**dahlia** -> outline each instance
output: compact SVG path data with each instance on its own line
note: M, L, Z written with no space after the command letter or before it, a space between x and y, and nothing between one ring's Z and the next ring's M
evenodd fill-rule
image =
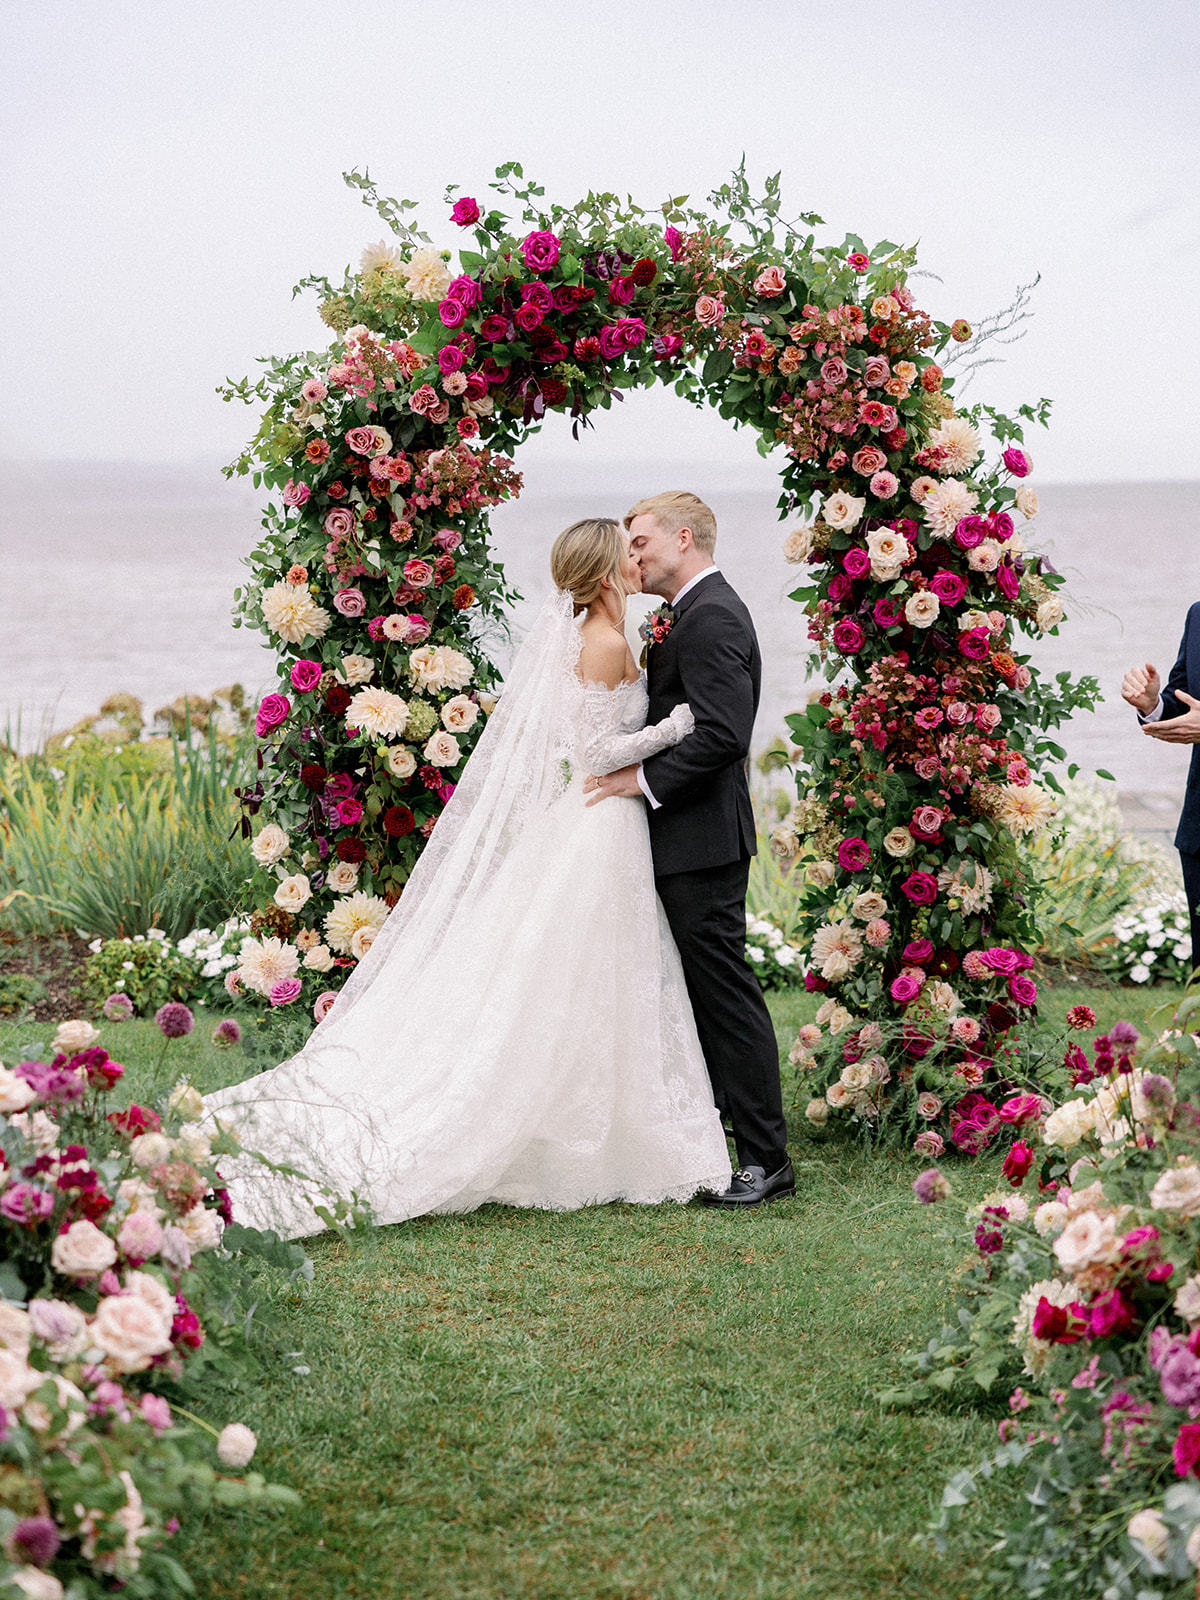
M299 953L294 946L270 936L259 941L249 937L242 943L237 971L242 982L246 987L266 997L276 983L295 976L300 963Z
M943 470L949 474L968 472L980 453L980 438L977 430L964 418L953 417L945 420L931 436L929 444L945 451L942 463Z
M836 923L826 924L819 928L813 938L811 957L812 964L820 968L822 976L835 981L844 976L858 964L862 954L862 934L848 918Z
M950 478L940 483L926 495L922 507L924 516L934 536L940 538L948 538L952 536L959 521L973 511L978 501L978 495L956 479Z
M398 738L404 731L409 715L409 705L398 696L381 688L363 688L353 696L345 713L347 727L360 729L371 738Z
M326 633L331 621L330 615L315 602L307 589L280 580L264 591L261 603L264 620L270 630L288 643L299 644L308 638L319 639Z
M373 271L398 270L403 267L403 259L399 250L393 245L384 241L366 246L361 253L359 271L364 276Z
M978 863L974 863L974 882L967 882L963 866L956 871L943 867L938 875L938 887L942 893L956 898L963 912L968 915L974 915L984 910L992 903L993 879L988 869Z
M387 904L382 898L362 891L355 891L341 899L323 920L329 946L341 954L349 954L355 933L361 928L370 926L377 931L384 925L388 912Z
M1040 833L1056 814L1057 804L1046 791L1032 784L1026 785L1006 784L999 787L1000 803L997 817L1013 834L1021 836Z
M444 298L453 277L440 253L432 247L418 249L403 268L409 291L415 300L438 301Z

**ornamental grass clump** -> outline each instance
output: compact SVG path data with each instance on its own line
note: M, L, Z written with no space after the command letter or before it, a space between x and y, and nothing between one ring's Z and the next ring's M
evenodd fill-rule
M190 1595L194 1586L169 1549L181 1520L201 1508L287 1507L299 1499L290 1489L239 1475L255 1451L251 1431L235 1421L218 1430L184 1406L207 1394L213 1369L248 1376L255 1364L244 1331L250 1326L224 1232L232 1217L215 1161L232 1145L219 1131L198 1126L203 1103L195 1091L181 1086L161 1110L139 1105L109 1111L107 1096L123 1075L88 1022L73 1020L58 1029L54 1059L0 1067L0 1232L5 1260L0 1272L0 1459L4 1491L0 1515L0 1583L32 1596L96 1595L120 1588L147 1595ZM266 1257L290 1249L304 1267L303 1251L236 1227L237 1249ZM184 1018L170 1011L165 1023L178 1031Z
M976 1467L957 1473L947 1488L935 1536L943 1540L957 1513L998 1471L1020 1474L1023 1491L991 1557L994 1578L1007 1592L1079 1600L1101 1593L1118 1597L1193 1595L1200 1566L1200 1042L1187 1030L1196 1019L1200 996L1192 995L1180 1007L1174 1027L1148 1043L1126 1022L1068 1052L1074 1090L1059 1106L1022 1126L1003 1163L1006 1183L965 1214L975 1265L961 1283L958 1325L944 1327L913 1360L915 1383L884 1398L912 1404L941 1391L1010 1389L1009 1415L999 1423L999 1447Z

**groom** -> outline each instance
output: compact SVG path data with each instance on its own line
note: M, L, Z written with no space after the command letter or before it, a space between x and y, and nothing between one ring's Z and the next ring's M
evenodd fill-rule
M693 734L638 766L587 779L592 804L606 796L644 796L650 809L649 827L657 890L678 946L699 1036L718 1107L732 1126L740 1166L726 1192L704 1197L709 1204L739 1209L794 1192L794 1173L788 1161L776 1038L761 990L745 959L745 901L755 828L745 769L759 696L762 661L749 611L715 566L716 520L711 510L693 494L677 490L640 500L624 518L633 557L641 569L644 590L669 601L648 653L649 721L658 721L684 700L696 718Z

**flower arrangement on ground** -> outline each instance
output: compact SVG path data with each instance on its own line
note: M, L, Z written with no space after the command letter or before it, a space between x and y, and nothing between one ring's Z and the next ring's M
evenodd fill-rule
M787 540L789 558L816 564L816 583L793 596L807 603L810 633L840 682L793 725L811 774L789 832L818 839L829 882L813 884L810 937L867 891L882 897L869 956L820 961L817 975L851 1011L890 1017L906 1005L889 994L906 944L927 936L939 951L1030 944L1016 841L1052 815L1052 798L1031 779L1052 746L1044 734L1095 687L1040 684L1014 644L1017 627L1051 632L1062 618L1058 577L1028 551L1012 517L1036 513L1020 419L1045 418L1045 403L1014 420L985 413L1004 453L996 466L981 466L983 409L957 413L944 351L971 345L968 325L934 323L906 287L914 253L886 243L869 252L857 236L818 248L811 214L784 223L776 178L757 199L741 173L711 196L708 212L669 201L659 222L605 194L559 207L511 163L497 171L496 191L520 204L520 221L466 196L454 201L449 220L474 236L455 266L359 173L346 175L391 226L395 241L371 247L341 286L313 277L333 348L272 363L258 385L229 385L227 396L269 402L258 438L234 467L276 492L238 609L280 649L280 686L257 709L264 775L241 798L265 824L253 839L260 907L240 982L274 1006L339 987L396 899L478 736L493 671L481 650L485 627L510 598L487 541L487 510L520 488L510 455L550 411L584 424L623 390L661 382L758 433L763 450L780 449L785 510L807 505L813 520Z
M996 1469L1022 1468L1026 1479L1020 1514L993 1552L1012 1592L1073 1597L1195 1594L1200 1556L1200 1117L1200 1040L1187 1031L1200 996L1185 1001L1175 1029L1139 1052L1136 1029L1123 1022L1095 1041L1091 1058L1071 1046L1077 1092L1049 1114L1020 1128L1003 1165L1008 1184L967 1213L977 1263L965 1283L958 1327L945 1328L915 1360L919 1382L903 1399L966 1383L985 1389L1016 1376L998 1451L977 1469L958 1474L947 1491L939 1530ZM923 1201L944 1198L947 1186L931 1168L914 1185Z
M227 1326L211 1282L229 1212L214 1162L224 1145L199 1127L202 1103L195 1089L179 1085L161 1111L136 1105L109 1112L108 1094L124 1074L89 1023L63 1023L53 1059L0 1068L0 1221L5 1257L0 1278L0 1582L41 1600L110 1593L115 1586L144 1596L192 1593L191 1583L167 1547L183 1513L200 1506L285 1505L297 1501L292 1491L241 1474L255 1452L254 1434L237 1421L220 1430L183 1411L171 1397L187 1390L190 1366L205 1367L210 1340L229 1345ZM180 1027L169 1014L161 1024L166 1032Z

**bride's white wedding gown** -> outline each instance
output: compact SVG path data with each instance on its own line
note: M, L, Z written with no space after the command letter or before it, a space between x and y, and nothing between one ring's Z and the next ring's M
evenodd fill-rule
M245 1148L315 1174L344 1194L355 1190L380 1223L395 1222L433 1211L468 1211L488 1201L561 1210L614 1200L650 1203L727 1187L731 1167L690 1009L679 958L655 891L643 801L613 797L587 807L582 786L587 773L612 771L676 742L686 709L656 728L646 728L647 694L643 678L611 688L581 682L573 671L556 689L555 783L532 810L475 802L475 832L509 831L496 868L457 885L452 858L466 846L456 837L442 871L457 896L434 912L437 879L394 940L385 929L338 1001L297 1058L207 1099L207 1109L235 1127ZM294 1186L244 1157L223 1162L237 1219L294 1235L322 1226ZM486 780L500 782L496 761Z

